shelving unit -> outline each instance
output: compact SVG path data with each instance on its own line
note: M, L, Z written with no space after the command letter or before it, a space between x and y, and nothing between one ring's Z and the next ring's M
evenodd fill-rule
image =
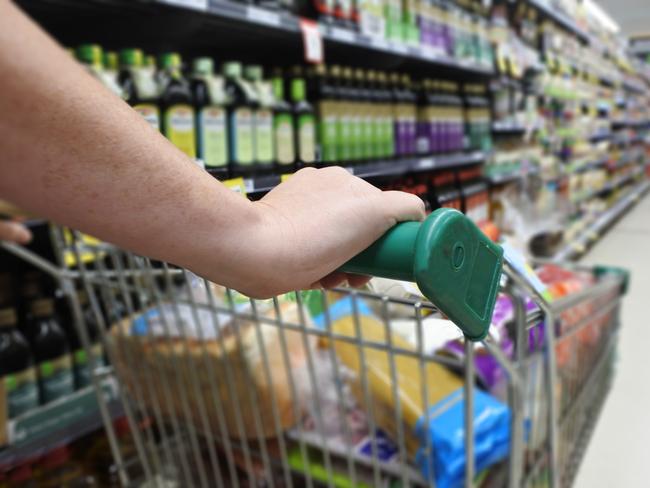
M65 397L31 411L15 419L9 421L7 429L9 443L5 446L0 448L0 472L17 465L24 461L33 460L59 446L71 443L78 439L103 427L102 419L97 401L96 394L92 386L88 386ZM114 377L102 379L102 385L105 398L109 399L109 413L114 419L124 414L121 405L117 398L117 384Z
M563 261L575 259L586 252L589 247L599 240L607 229L633 206L647 193L650 188L650 182L645 181L640 183L626 195L622 197L591 224L574 240L566 245L556 253L553 259L559 261Z

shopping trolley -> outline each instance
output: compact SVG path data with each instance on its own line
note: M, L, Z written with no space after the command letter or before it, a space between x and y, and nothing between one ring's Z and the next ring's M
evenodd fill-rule
M517 259L506 256L459 212L441 208L422 223L402 223L343 268L348 271L416 282L435 305L411 289L391 283L387 291L348 289L299 291L267 300L254 300L202 279L187 270L138 256L71 230L50 226L57 263L52 263L19 246L2 242L0 246L53 276L69 299L74 321L92 365L98 352L85 326L76 290L85 289L92 313L101 330L99 340L111 366L95 368L93 382L117 470L115 474L122 486L268 486L272 487L299 486L429 486L551 487L570 486L610 385L619 326L619 308L629 278L621 270L567 266L591 278L589 287L552 302ZM101 382L117 378L121 407L130 427L128 435L116 433ZM509 309L503 330L496 332L490 326L494 304ZM444 329L447 342L441 347L438 328Z

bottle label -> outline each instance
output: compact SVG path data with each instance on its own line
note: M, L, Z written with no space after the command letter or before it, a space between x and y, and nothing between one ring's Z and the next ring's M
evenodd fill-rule
M320 124L320 138L322 145L323 160L326 162L336 162L337 158L337 120L335 116L328 114L323 114Z
M207 167L221 167L226 165L228 161L227 150L226 127L226 115L225 111L222 107L214 106L202 108L198 114L199 152L199 156Z
M315 133L314 118L312 114L301 114L298 119L298 135L299 157L302 162L307 163L313 163L315 160Z
M76 387L78 388L82 388L92 383L92 373L94 369L105 365L103 352L103 348L101 343L92 344L92 348L94 359L94 365L91 365L90 361L85 349L79 349L74 352L74 372Z
M254 158L256 162L270 164L273 160L274 149L273 151L273 119L271 111L267 109L260 109L255 112L255 134L254 138L255 156Z
M361 159L363 151L363 120L361 116L355 115L351 121L351 128L352 132L351 137L351 159Z
M231 115L231 129L230 133L231 143L231 147L233 152L232 161L241 165L249 165L253 163L253 128L252 111L247 108L241 108L233 111Z
M7 406L9 418L14 418L34 408L38 407L39 403L37 377L35 368L31 367L19 372L4 376L4 381L7 398Z
M138 98L146 100L156 98L159 92L158 84L157 84L153 73L145 69L136 69L132 71L136 90L137 92Z
M351 147L352 140L351 127L351 117L347 113L343 113L339 120L337 137L339 150L338 153L343 161L346 161L352 158Z
M274 119L275 144L276 156L277 162L282 165L288 165L293 163L295 159L294 142L292 119L292 115L284 113L276 115Z
M133 107L135 111L141 115L150 126L158 131L160 130L160 126L159 113L158 107L152 104L138 104Z
M194 117L193 107L187 105L175 105L168 108L165 114L165 136L177 147L191 158L196 158L195 138Z
M72 361L70 355L66 354L55 359L43 362L39 364L39 376L41 388L42 399L44 403L50 402L59 398L73 393L74 387Z

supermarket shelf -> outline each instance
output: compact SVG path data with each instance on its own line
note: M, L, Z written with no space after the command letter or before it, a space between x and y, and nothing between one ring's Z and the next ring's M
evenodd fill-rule
M485 179L492 185L495 186L509 183L517 181L523 180L531 176L534 176L540 173L540 169L535 167L524 171L520 170L515 171L511 172L494 175L486 175Z
M38 408L8 422L8 434L10 441L9 445L0 449L0 469L6 469L44 454L59 446L71 443L84 436L101 428L103 424L97 403L96 394L92 386L88 386L64 398ZM114 378L110 377L103 380L104 393L109 400L110 414L114 419L124 414L117 397L117 385Z
M566 174L571 174L584 172L600 168L604 166L608 163L609 159L608 157L604 157L600 159L579 166L571 167L567 168Z
M593 143L596 143L611 139L613 137L613 133L610 129L606 131L599 131L589 136L589 141Z
M614 180L608 182L601 188L590 191L583 195L582 195L574 201L574 205L578 205L593 198L597 196L614 190L618 188L632 179L636 177L644 171L640 170L639 171L630 173Z
M527 130L526 126L520 123L509 121L497 121L492 124L492 132L495 134L504 134L519 133L523 133Z
M411 173L442 169L446 169L481 163L486 159L487 153L480 151L460 152L437 156L416 157L394 160L386 160L344 167L353 175L366 179L384 177L393 177ZM280 183L281 179L280 175L269 175L243 179L247 195L267 193Z
M571 32L582 40L585 41L589 41L589 37L587 33L582 30L568 15L560 11L551 5L550 6L548 0L528 0L528 3L535 7L564 28Z
M640 183L631 191L598 217L586 230L582 232L578 238L561 249L554 257L554 259L560 261L572 259L584 254L590 245L597 241L605 230L606 230L620 217L629 209L638 202L641 197L650 189L650 182L644 181Z

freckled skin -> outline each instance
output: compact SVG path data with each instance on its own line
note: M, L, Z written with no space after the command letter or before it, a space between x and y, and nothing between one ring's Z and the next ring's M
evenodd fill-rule
M107 90L9 1L0 0L0 155L0 196L32 213L78 229L138 253L184 266L211 280L259 298L322 283L330 287L349 277L333 270L369 245L397 221L423 219L425 207L417 197L399 192L383 192L339 168L302 170L254 204L234 193L199 168L120 99ZM352 277L352 284L362 283L365 278Z

